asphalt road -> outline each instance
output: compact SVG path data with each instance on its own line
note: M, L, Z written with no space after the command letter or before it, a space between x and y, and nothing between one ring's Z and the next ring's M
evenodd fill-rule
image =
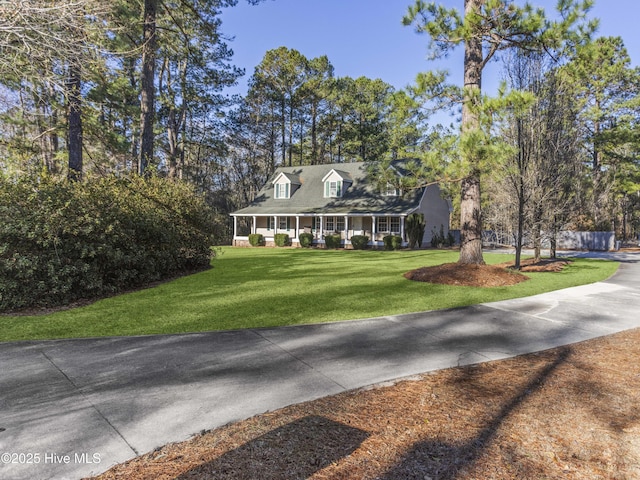
M100 473L117 464L167 443L188 439L192 434L280 407L398 378L449 367L500 359L568 344L629 329L640 327L640 254L597 254L624 262L618 272L607 281L526 298L457 309L327 324L178 335L0 343L0 478L5 480L70 479Z

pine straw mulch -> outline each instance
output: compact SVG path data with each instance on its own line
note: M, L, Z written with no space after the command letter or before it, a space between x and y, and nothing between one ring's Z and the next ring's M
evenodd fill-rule
M444 370L384 386L347 392L263 414L198 435L188 441L172 444L114 467L97 478L104 479L362 479L585 479L640 479L640 342L640 329L541 352L467 367Z
M506 286L513 285L529 279L522 273L531 272L558 272L571 262L563 259L542 259L536 263L533 259L526 259L521 261L521 267L519 271L513 270L514 262L510 262L494 265L466 265L455 263L451 263L421 268L408 272L403 276L410 280L459 286L488 287Z

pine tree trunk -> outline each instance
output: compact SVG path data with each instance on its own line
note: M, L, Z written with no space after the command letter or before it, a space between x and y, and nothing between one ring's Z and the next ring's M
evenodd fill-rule
M290 98L289 118L288 133L288 166L290 167L292 166L293 144L293 105L291 97Z
M141 88L141 116L140 139L140 155L138 165L138 173L143 175L148 165L153 161L154 143L155 93L154 81L155 77L156 49L156 22L157 0L144 0L144 13L142 59Z
M83 164L82 151L82 130L81 107L81 81L80 68L76 65L72 65L69 69L69 76L67 84L68 110L68 179L72 181L81 181L82 177Z
M282 153L282 162L281 166L286 166L286 100L284 94L283 94L281 102L281 131Z
M465 158L464 161L470 165L471 174L461 182L461 216L460 220L461 238L461 245L459 263L464 264L484 264L482 253L482 225L480 179L480 173L477 168L477 158ZM476 93L480 92L483 59L482 42L480 37L471 36L465 43L464 74L465 97L462 113L462 135L479 128L477 115L472 109L470 103L479 97ZM480 10L483 0L465 0L465 16Z
M484 264L482 253L482 222L480 206L480 183L479 174L469 176L462 181L461 214L461 244L459 260L458 262L462 264Z
M317 129L316 125L317 117L317 104L315 100L312 101L311 120L311 142L312 146L311 159L311 164L314 165L319 163L317 158L318 154L317 141Z

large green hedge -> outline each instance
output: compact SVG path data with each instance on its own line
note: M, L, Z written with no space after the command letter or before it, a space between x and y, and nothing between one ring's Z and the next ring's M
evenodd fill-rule
M109 178L80 183L48 180L22 180L13 182L0 178L0 311L30 307L64 305L80 299L90 299L111 294L209 266L212 254L214 221L210 208L188 185L159 178L144 179L139 177L125 179Z

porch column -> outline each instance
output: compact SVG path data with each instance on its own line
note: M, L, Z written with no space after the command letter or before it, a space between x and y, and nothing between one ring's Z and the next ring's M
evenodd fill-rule
M371 241L374 242L375 242L376 236L376 217L374 216L372 216L372 236Z
M348 221L349 217L346 215L344 216L345 232L345 244L349 239L349 237L348 233L349 227Z
M233 216L233 237L234 241L237 235L237 217L235 216Z
M319 236L319 240L322 240L323 236L324 223L324 219L322 215L320 215L320 223Z
M257 218L258 217L254 216L252 218L252 228L251 233L255 234L256 232L257 234Z
M274 216L273 218L274 222L273 227L274 234L274 238L277 233L278 227L278 216Z
M405 218L406 217L402 216L400 218L400 235L402 239L402 241L405 241Z
M295 236L295 240L298 240L299 238L300 222L300 218L297 214L296 217L296 227Z

